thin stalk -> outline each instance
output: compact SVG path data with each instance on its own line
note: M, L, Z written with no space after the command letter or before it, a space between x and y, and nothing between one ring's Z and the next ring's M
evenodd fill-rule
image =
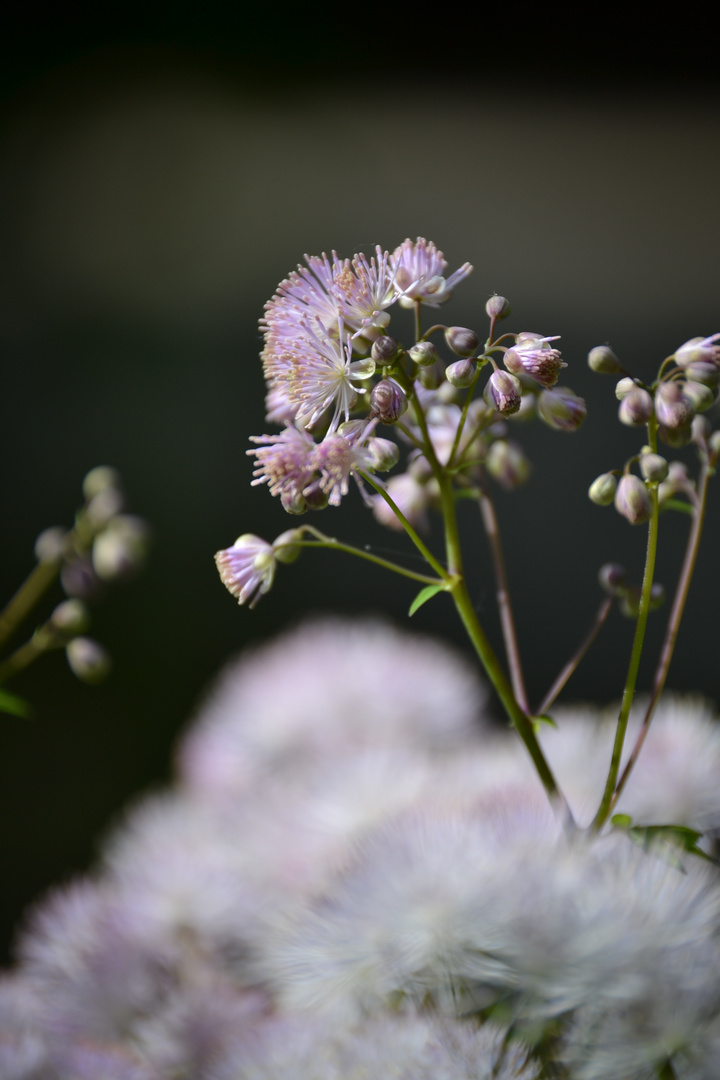
M516 700L509 682L479 622L462 574L462 556L459 539L454 494L450 478L445 473L441 483L441 495L449 572L456 577L449 590L461 620L483 666L498 695L509 718L527 749L550 800L563 802L569 820L571 815L538 742L532 723Z
M480 368L478 365L474 378L467 391L460 418L454 438L448 461L448 469L454 468L456 454L458 453L469 409L473 395L480 373ZM470 443L468 443L466 449L469 447Z
M4 683L29 666L40 656L49 649L58 644L58 638L56 633L44 626L38 629L28 641L21 646L0 664L0 686Z
M489 543L494 565L496 584L496 599L499 611L504 645L515 699L526 714L530 713L510 595L505 562L497 517L484 470L480 470L480 484L482 495L479 501L483 524Z
M429 564L443 581L447 581L452 575L447 569L442 566L422 540L418 534L392 498L380 483L369 474L360 471L361 477L376 490L390 507L417 548Z
M582 643L570 659L565 665L553 683L537 709L537 715L543 715L554 702L578 666L597 636L601 628L605 622L612 607L613 597L609 596L604 598L599 607L589 631Z
M61 564L59 561L41 561L32 571L0 614L0 644L6 641L27 616L58 576Z
M313 541L294 541L287 547L320 548L328 548L344 552L366 560L398 574L424 584L437 585L443 585L443 579L422 574L408 569L391 561L350 545L341 542L334 538L324 536Z
M703 462L698 478L698 497L680 574L655 674L651 696L642 725L631 754L618 783L610 807L611 812L618 799L634 767L649 729L657 704L665 685L698 553L706 509L709 480L714 471L708 462Z
M659 511L657 489L653 488L650 492L652 503L652 511L649 523L646 559L638 615L630 660L615 737L610 766L606 783L600 806L592 825L593 830L599 831L604 825L609 817L618 775L627 726L635 689L646 629L657 549Z

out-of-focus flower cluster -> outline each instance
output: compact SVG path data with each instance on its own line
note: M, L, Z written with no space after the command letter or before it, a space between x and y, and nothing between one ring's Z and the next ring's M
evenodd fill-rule
M84 635L91 622L89 605L103 599L108 584L132 578L144 565L150 541L150 528L144 519L124 512L125 500L118 471L105 465L91 470L83 480L84 503L77 513L71 529L58 526L47 528L35 540L37 566L0 614L0 645L4 649L58 578L66 597L34 631L29 641L0 659L0 685L52 649L64 648L70 668L77 677L86 683L97 683L107 676L111 666L110 656L99 643ZM28 704L3 690L0 694L0 709L24 713Z
M339 505L354 478L379 521L392 528L404 527L382 495L369 493L361 478L393 470L406 450L405 466L382 485L412 527L426 528L428 510L438 507L438 470L445 470L456 489L466 495L479 490L485 473L508 489L526 481L531 467L520 445L510 437L505 418L540 418L556 430L573 431L585 420L585 404L572 390L556 385L563 363L553 337L526 332L494 338L496 322L510 312L506 299L494 295L485 307L491 326L484 345L474 329L438 324L421 331L420 310L440 308L473 270L468 262L446 277L447 262L434 243L407 239L390 254L378 247L372 257L306 256L306 262L279 285L260 322L265 344L261 358L267 386L267 421L285 426L280 432L253 437L254 485L265 484L292 515ZM216 556L222 580L240 603L254 602L271 587L279 547L248 533ZM396 337L389 334L392 306L415 309L415 326L407 316ZM443 360L431 337L443 331L449 356ZM481 397L472 398L484 367L492 368ZM403 331L413 336L404 345L399 338ZM398 441L386 437L392 427Z
M402 1080L530 1080L551 1075L583 1080L642 1080L654 1076L715 1080L720 1070L720 884L714 864L670 846L636 845L626 831L568 833L554 815L519 741L493 730L485 718L485 694L466 662L439 645L401 634L379 622L328 620L305 625L229 666L180 745L176 786L137 805L107 842L98 872L58 891L36 909L19 938L17 970L0 981L0 1075L5 1080L303 1080L391 1077ZM616 809L640 824L677 823L712 836L720 827L720 728L702 701L668 699L657 714L644 754ZM582 708L557 713L559 728L544 727L541 742L581 825L587 823L602 787L614 731L609 716Z

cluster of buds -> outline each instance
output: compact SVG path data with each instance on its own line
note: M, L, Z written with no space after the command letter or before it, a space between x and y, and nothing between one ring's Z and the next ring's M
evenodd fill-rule
M101 682L111 670L111 659L102 645L85 635L91 621L89 605L103 597L107 584L132 578L144 565L150 543L150 530L144 519L123 512L124 498L118 473L110 467L102 466L90 471L83 480L84 504L77 514L73 528L51 527L40 533L35 542L36 568L0 616L0 644L8 641L47 589L58 579L66 597L34 632L31 639L0 662L0 684L4 682L49 650L64 648L70 669L78 679L90 684Z
M362 254L343 260L336 254L310 257L278 287L260 322L265 344L261 357L267 385L267 420L284 426L281 432L253 437L253 485L266 484L288 513L299 514L339 504L354 479L379 521L392 527L403 527L388 501L367 487L382 488L412 526L424 528L428 510L437 502L439 469L465 494L481 487L484 473L511 489L526 480L531 468L519 444L509 438L505 420L539 418L557 431L575 431L585 419L585 403L571 390L556 384L564 365L554 337L526 332L495 335L495 325L510 312L507 299L493 295L485 307L491 326L484 342L474 329L437 323L423 333L419 318L423 307L439 308L473 269L467 262L448 276L444 254L423 238L405 241L390 254L378 247L370 259ZM247 534L216 557L223 581L240 602L254 602L272 585L276 547ZM408 344L390 329L392 306L414 309L414 335ZM382 483L373 475L395 469L404 448L407 466ZM437 337L441 334L452 357L442 358ZM483 368L490 370L482 392L475 397ZM395 440L378 435L385 428L392 429Z
M620 421L627 426L647 428L651 445L646 445L620 469L599 475L589 488L589 498L598 505L613 505L632 525L648 522L652 512L652 492L656 491L660 509L672 507L678 495L682 495L690 506L694 505L696 493L684 462L670 462L657 451L657 438L672 448L681 448L690 443L695 444L702 459L714 466L720 451L720 431L712 431L708 418L698 415L713 406L718 397L720 382L720 333L706 338L694 338L686 342L662 363L656 381L648 385L627 373L611 349L604 346L591 350L588 357L589 367L600 374L623 374L616 387ZM636 465L640 476L631 470Z

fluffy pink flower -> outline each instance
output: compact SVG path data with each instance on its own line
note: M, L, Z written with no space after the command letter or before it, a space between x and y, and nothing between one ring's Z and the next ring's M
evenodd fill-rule
M259 444L259 448L247 450L247 455L255 456L256 464L253 474L252 487L266 482L271 494L291 501L298 498L310 483L316 471L315 455L317 447L311 436L303 429L288 425L283 432L273 435L264 435L250 438L252 442Z
M471 273L473 268L469 263L465 263L447 279L443 276L447 266L443 253L432 243L419 236L414 244L408 237L392 254L390 261L394 274L394 287L401 306L412 307L416 300L432 307L437 307L449 298L454 288Z
M238 599L239 604L249 603L250 608L254 607L260 597L271 589L274 578L276 562L272 545L252 534L243 534L235 542L231 548L219 551L215 555L215 560L221 580L231 594Z
M371 450L363 444L363 439L368 433L367 429L359 436L354 433L344 434L337 432L328 434L324 440L317 447L317 466L320 472L320 488L327 495L330 505L337 506L349 488L349 477L359 470L372 470L374 466L374 456Z

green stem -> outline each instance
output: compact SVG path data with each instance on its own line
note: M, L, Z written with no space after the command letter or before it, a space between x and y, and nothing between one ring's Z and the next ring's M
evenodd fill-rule
M652 692L642 725L631 754L615 790L610 807L612 811L634 767L649 729L655 709L664 688L679 630L699 549L707 502L709 480L714 470L706 461L701 467L698 479L698 497L681 570L654 679Z
M505 648L515 699L526 714L530 712L511 602L505 562L500 536L497 517L484 470L480 470L480 486L483 494L479 500L481 514L493 559L496 582L496 596Z
M395 502L382 485L373 477L369 473L359 472L363 479L373 487L390 507L417 548L429 564L443 581L447 581L452 575L442 566L422 540Z
M516 700L509 682L480 624L463 578L462 559L457 522L454 494L450 477L443 473L441 484L441 495L449 572L456 578L449 590L461 620L480 660L503 705L504 709L527 749L550 800L563 802L569 819L570 813L535 735L533 724Z
M472 383L468 388L457 429L455 435L448 461L448 469L454 468L456 455L458 453L470 405L473 395L480 373L480 367L478 366ZM467 443L466 451L471 444Z
M601 603L596 614L592 625L587 635L575 653L562 669L543 699L537 710L537 715L543 715L554 702L578 666L592 644L607 618L613 604L613 597L607 596Z
M33 570L0 614L0 644L6 641L20 624L27 616L58 576L61 564L61 560L41 561Z
M58 644L58 638L56 633L46 625L38 629L29 640L0 664L0 686L21 671L25 669L44 653Z
M424 584L437 585L443 585L443 580L416 572L405 568L400 565L371 553L339 541L337 539L319 534L318 539L313 541L294 541L287 547L322 548L328 548L343 552L366 560L398 574Z
M646 629L657 549L659 511L657 489L653 487L650 491L652 502L652 511L649 525L645 567L638 614L631 656L616 731L610 766L606 783L600 806L592 825L593 830L599 831L605 824L609 817L616 785L631 706L633 700Z

